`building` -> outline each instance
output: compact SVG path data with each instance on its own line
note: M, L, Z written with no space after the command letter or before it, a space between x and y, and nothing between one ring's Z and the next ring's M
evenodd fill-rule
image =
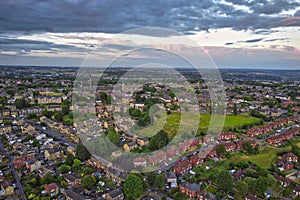
M149 139L147 138L139 137L137 138L137 142L140 146L144 146L149 144Z
M47 111L56 112L54 111L61 112L62 110L62 106L60 105L49 105L51 106L47 106Z
M5 117L10 117L11 116L10 111L9 109L6 109L2 110L2 116Z
M6 134L12 132L12 127L11 126L7 126L1 125L0 128L0 135Z
M204 157L199 154L197 154L193 155L190 159L190 163L191 162L193 166L199 166L203 164L204 158Z
M62 159L64 154L63 152L64 151L59 148L52 148L54 149L49 149L45 150L45 159L48 160L55 160Z
M146 167L147 163L146 164L146 159L142 157L138 157L133 160L134 167Z
M232 140L237 139L237 135L235 133L231 132L223 132L218 136L218 139L219 141L224 140Z
M124 194L121 188L119 188L117 189L112 191L106 194L105 197L106 200L123 200L124 198Z
M26 163L26 168L30 171L28 172L33 172L37 170L41 167L41 161L37 160L36 161L28 160Z
M257 197L250 194L249 194L245 196L244 199L245 200L261 200L261 199Z
M180 174L186 172L191 169L192 169L192 164L189 160L185 160L183 161L179 161L174 167L174 171L176 174Z
M38 104L60 104L62 103L62 99L61 96L39 96L38 99Z
M169 183L171 188L176 188L177 186L177 178L176 174L172 171L168 171L170 172L166 173L166 182Z
M56 183L52 183L50 184L46 184L45 187L45 191L46 191L48 195L52 197L57 195L59 192L59 188L57 184Z
M298 158L294 153L290 152L291 153L287 153L282 156L282 159L289 162L297 163L298 162Z
M179 189L180 193L188 195L191 198L195 198L197 194L197 193L200 189L200 186L199 185L194 183L190 183L186 182L179 186Z
M207 197L207 192L204 190L199 190L196 195L197 200L209 200L212 199Z
M67 183L67 184L73 188L76 188L80 186L81 184L81 179L72 174L65 174L64 173L63 178Z
M6 196L15 194L14 193L14 187L12 186L11 185L6 179L4 179L1 184L1 190L5 191L4 192L5 197Z
M126 144L123 146L123 147L126 152L130 152L131 150L137 147L138 147L136 142L134 141L131 142Z
M74 191L75 190L70 189L68 191L67 189L64 193L64 197L65 195L66 200L85 200L87 199L83 196Z
M120 183L124 182L128 175L126 172L118 170L114 168L109 167L106 171L106 173L109 179L110 179L119 183Z

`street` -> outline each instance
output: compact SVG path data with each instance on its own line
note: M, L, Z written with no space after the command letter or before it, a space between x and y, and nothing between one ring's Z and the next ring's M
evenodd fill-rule
M11 156L9 152L8 153L0 140L0 148L3 153L9 158L10 162L9 161L8 165L12 171L14 178L16 182L16 185L20 193L20 196L22 200L26 200L27 199L25 194L24 191L23 186L21 184L20 179L13 164L13 162L14 158Z

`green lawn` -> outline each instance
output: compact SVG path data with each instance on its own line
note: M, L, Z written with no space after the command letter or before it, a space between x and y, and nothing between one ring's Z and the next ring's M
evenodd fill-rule
M132 130L140 135L149 137L154 135L163 128L169 135L171 137L175 136L178 132L178 128L184 132L190 133L192 131L197 131L196 129L198 128L198 131L204 132L208 130L209 126L211 125L218 128L218 127L222 127L222 120L214 119L211 124L211 115L207 114L201 114L198 120L197 118L198 114L188 113L183 113L183 114L176 112L174 112L168 115L162 112L154 113L154 125L144 128L140 130ZM258 118L247 116L249 115L240 115L236 116L232 115L226 115L225 122L223 128L224 131L228 131L231 128L239 128L246 124L253 124L260 121ZM182 121L182 123L179 122Z
M282 152L287 150L291 150L290 147L288 147L284 149L269 147L263 147L263 148L259 154L257 155L252 155L248 156L243 154L234 154L228 161L228 163L233 162L237 162L247 160L245 161L250 161L255 164L261 167L266 169L270 168L272 164L273 164L277 157L277 153Z

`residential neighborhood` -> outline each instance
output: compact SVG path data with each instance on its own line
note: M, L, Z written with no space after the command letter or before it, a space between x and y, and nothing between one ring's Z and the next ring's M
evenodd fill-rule
M194 199L204 200L209 199L299 199L300 176L299 151L300 140L299 133L300 114L298 108L300 104L299 82L285 82L281 84L271 81L267 83L228 80L224 80L227 95L226 118L223 131L215 135L207 132L209 119L211 112L209 92L203 81L193 80L191 84L196 92L199 103L200 124L196 132L188 132L180 138L179 143L172 143L180 116L186 108L181 108L180 103L188 100L176 98L170 88L157 84L147 84L140 88L131 96L126 93L123 97L128 104L127 108L122 105L112 105L114 76L105 82L105 86L100 83L96 91L96 98L94 104L88 101L86 90L73 91L73 85L76 69L51 68L47 70L36 68L25 69L16 67L14 70L3 67L0 92L1 97L0 140L0 199L64 199L68 200L87 199ZM137 129L134 124L145 127L164 118L159 109L165 110L168 122L156 135L146 129ZM150 109L155 104L160 105L150 119ZM104 140L113 144L114 148L106 150ZM118 117L124 111L129 111L130 117ZM78 121L73 115L84 116ZM34 80L29 76L33 73L37 75ZM298 93L290 93L292 87ZM117 73L113 70L107 73Z

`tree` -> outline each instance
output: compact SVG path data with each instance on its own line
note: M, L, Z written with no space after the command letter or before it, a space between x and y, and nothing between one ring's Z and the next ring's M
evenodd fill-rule
M40 147L39 141L35 139L34 138L33 145L35 147Z
M27 117L27 119L30 119L28 120L32 119L36 119L37 117L36 113L29 113Z
M162 189L164 185L165 181L164 181L165 179L163 174L158 175L154 172L150 172L147 174L147 178L148 182L151 186L155 186L160 189Z
M162 174L158 175L156 175L155 184L159 189L162 189L164 187L165 179L164 175Z
M84 145L82 144L78 144L76 148L76 157L82 161L85 161L89 159L91 155Z
M43 110L42 113L42 115L48 118L51 118L53 114L53 112L45 110Z
M81 162L79 159L75 158L73 162L73 166L75 170L78 170L80 168Z
M27 103L26 100L23 98L19 98L15 100L14 105L15 105L17 109L21 109L24 108L29 107L28 101Z
M226 170L221 170L223 171L220 171L216 180L216 182L220 190L221 190L225 193L230 191L231 189L232 191L233 185L233 178L230 173Z
M238 114L237 105L238 104L234 103L233 112L235 116Z
M220 155L224 155L226 151L226 150L225 146L221 144L222 145L218 145L216 149L217 154Z
M243 150L244 150L249 153L252 154L253 152L253 147L251 143L249 142L244 142L242 145Z
M142 194L144 190L143 184L143 180L138 176L134 174L130 174L126 179L124 185L123 184L124 189L124 193L126 197L126 198L131 199L135 199L139 198Z
M45 178L44 178L40 180L40 185L48 184L54 182L55 180L54 175L53 177L50 173L46 175Z
M82 179L81 183L82 187L89 190L92 189L92 188L96 182L96 181L95 177L89 175L85 175Z
M109 129L111 130L108 130L107 136L108 138L113 144L118 145L120 143L120 139L118 134L116 133L114 129Z
M63 180L60 182L62 187L65 188L67 188L67 182L64 180Z
M63 174L69 172L71 169L72 168L68 165L64 164L62 164L59 168L60 173Z
M291 189L287 188L284 188L282 192L282 194L284 197L288 197L292 194Z
M264 192L268 189L269 185L269 181L268 178L260 176L259 177L257 180L255 185L256 185L255 189L256 195L262 195L260 196L264 195Z
M60 122L64 121L63 120L63 114L60 112L55 112L54 115L54 119Z
M236 185L235 190L234 192L237 198L238 199L242 199L242 198L248 191L248 185L245 181L239 180Z
M71 154L67 154L67 156L65 160L65 164L71 166L73 163L74 158Z
M69 106L68 105L64 105L63 107L62 105L62 114L64 115L68 115L70 112Z
M149 144L149 148L152 150L158 150L162 148L168 144L168 134L164 131L162 130L158 132L155 136L151 137Z

